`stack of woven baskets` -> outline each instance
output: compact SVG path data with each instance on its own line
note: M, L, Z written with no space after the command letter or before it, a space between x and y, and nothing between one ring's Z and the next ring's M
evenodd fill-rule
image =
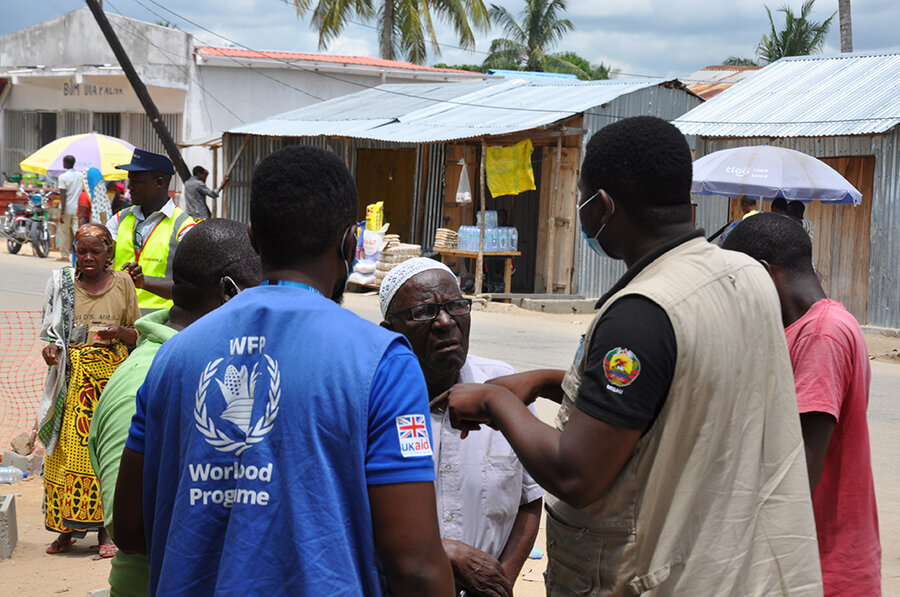
M456 249L458 246L458 235L456 231L444 228L438 228L435 235L434 248L436 249Z
M385 235L385 244L379 255L375 270L375 274L376 284L380 285L386 274L394 267L398 264L409 259L421 256L421 246L416 244L405 244L399 242L399 235Z

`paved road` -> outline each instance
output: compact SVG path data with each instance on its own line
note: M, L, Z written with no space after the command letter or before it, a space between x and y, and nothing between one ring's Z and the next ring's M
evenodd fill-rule
M0 310L41 310L45 287L51 271L65 264L57 261L58 253L52 251L49 257L43 259L33 255L30 245L23 246L18 255L12 255L7 252L5 240L0 237Z
M567 367L590 320L589 316L540 314L492 304L487 311L474 311L470 349L475 354L505 360L520 370L547 367ZM873 361L869 415L874 470L879 509L883 554L884 594L900 596L900 475L900 384L900 364ZM54 258L40 259L31 255L28 248L23 249L24 255L7 255L0 244L0 310L39 310L49 271L60 265ZM349 294L344 305L369 321L380 322L377 297ZM538 411L542 419L550 422L555 410L553 405L539 400ZM534 583L518 583L516 595L531 595Z

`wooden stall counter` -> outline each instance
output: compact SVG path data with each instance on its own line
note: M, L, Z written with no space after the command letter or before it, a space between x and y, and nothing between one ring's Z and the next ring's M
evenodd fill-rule
M483 252L484 258L495 257L504 257L504 293L509 294L511 290L512 258L522 255L520 251L512 251L508 252ZM478 259L478 251L471 251L465 250L436 248L435 250L440 254L442 263L445 257L457 257Z

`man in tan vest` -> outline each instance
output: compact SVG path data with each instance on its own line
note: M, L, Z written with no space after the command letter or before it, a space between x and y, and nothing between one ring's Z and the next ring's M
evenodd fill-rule
M625 261L628 271L597 303L598 310L568 371L542 370L501 378L484 385L457 385L434 402L448 402L452 424L466 431L486 423L502 430L527 470L547 491L548 595L760 596L764 595L821 596L822 583L790 362L781 322L777 293L764 268L752 259L711 245L691 223L691 152L678 129L655 117L639 117L619 121L600 130L587 145L580 183L579 213L585 238L591 249ZM541 395L561 403L555 428L536 420L523 405Z

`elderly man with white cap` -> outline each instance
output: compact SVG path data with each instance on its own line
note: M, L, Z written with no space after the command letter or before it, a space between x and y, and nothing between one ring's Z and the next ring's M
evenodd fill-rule
M543 490L525 471L502 434L486 427L469 433L463 441L459 431L452 428L444 410L432 410L432 425L438 513L444 546L452 563L457 586L468 595L511 596L513 585L533 545L538 528ZM424 373L430 398L434 398L457 383L483 383L493 378L516 373L509 364L468 354L471 300L463 297L456 277L447 266L429 258L415 258L398 265L385 276L379 292L383 327L399 333L408 339Z

